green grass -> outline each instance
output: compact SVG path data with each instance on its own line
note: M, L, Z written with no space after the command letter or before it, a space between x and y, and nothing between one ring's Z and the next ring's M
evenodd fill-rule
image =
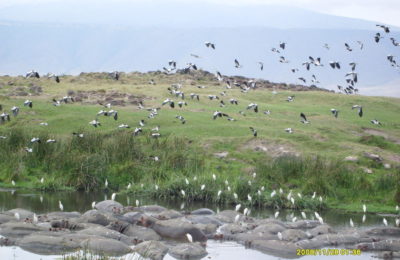
M382 210L390 209L400 202L400 189L395 184L399 176L398 163L399 145L392 140L400 140L399 100L394 98L349 96L327 92L313 91L296 92L280 91L275 95L266 89L257 89L244 94L237 89L227 90L224 108L220 108L218 101L208 101L207 94L219 94L224 88L209 77L199 76L130 73L122 76L118 82L106 78L103 74L87 74L77 77L65 76L59 85L48 79L32 79L0 77L0 104L8 111L14 104L21 107L20 114L9 122L0 125L0 134L8 137L0 142L0 186L9 186L12 179L21 187L55 190L60 189L102 189L106 178L112 190L145 194L156 197L181 197L180 190L186 190L186 200L211 200L217 203L240 203L271 207L324 207L347 208L364 203L374 204ZM98 117L103 126L95 128L88 124L102 107L83 103L68 104L57 107L52 106L52 98L65 96L68 91L100 91L104 93L115 91L144 97L145 107L160 107L162 100L168 97L179 100L168 93L167 86L181 81L187 97L188 107L174 109L164 106L155 119L147 119L148 112L131 105L112 108L119 111L119 121L106 117ZM32 82L43 87L43 93L39 96L29 96L35 106L31 109L22 106L25 97L5 96L18 86L26 86ZM142 118L146 120L143 136L133 137L130 129L117 129L118 124L125 123L134 128ZM363 157L364 152L379 153L392 168L388 169ZM212 113L216 110L223 111L238 121L231 122L220 118L212 120ZM55 138L58 142L54 144L30 144L29 139L37 136L42 139ZM160 125L162 137L157 140L150 138L150 128ZM364 107L364 117L360 118L350 107L358 103ZM260 113L247 111L246 106L253 101L259 104ZM311 123L306 125L299 123L299 112L305 113ZM359 156L359 163L342 162L349 155ZM290 190L295 194L295 206L285 198ZM269 194L281 187L286 193L271 198ZM227 158L219 159L214 157L213 152L228 152ZM190 100L190 92L201 94L200 101ZM323 203L311 198L313 191L324 198ZM338 119L334 118L330 112L331 107L340 110ZM176 119L176 115L183 115L188 123L183 125ZM252 137L249 126L255 127L259 133L257 138ZM72 136L71 132L83 132L86 137L81 139ZM388 138L369 134L369 128L383 134ZM360 167L371 167L374 174L365 174ZM230 98L236 98L240 101L238 106L228 104ZM371 125L370 120L375 118L382 122L382 126ZM295 101L289 103L284 100L290 95L296 95ZM146 84L151 77L158 83L154 86ZM34 153L28 153L24 151L25 146L33 147ZM284 133L287 127L293 127L294 134ZM279 157L282 150L288 150L290 155ZM271 115L265 115L261 112L268 109L272 111ZM187 187L185 178L189 179L193 186ZM133 183L131 190L125 190L128 183ZM206 85L207 89L198 89L196 85ZM151 156L158 156L161 161L155 162ZM264 147L266 151L254 150L258 146ZM265 190L258 196L258 191L263 185ZM247 194L252 194L252 201L247 201ZM40 126L39 122L47 122L49 126ZM254 172L258 173L255 180L250 175ZM229 180L230 192L224 180ZM233 197L233 192L238 193L238 200ZM199 190L202 184L206 185L204 191ZM217 180L213 180L212 173L217 174ZM245 112L246 116L239 115L240 110ZM46 180L40 184L41 176ZM298 192L302 194L302 199L297 196ZM223 193L217 196L219 189ZM155 190L155 183L160 189Z

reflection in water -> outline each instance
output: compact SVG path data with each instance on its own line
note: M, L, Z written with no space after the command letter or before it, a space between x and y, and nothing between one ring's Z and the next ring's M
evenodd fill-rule
M59 211L58 204L60 200L64 206L64 211L77 211L82 213L91 209L91 205L93 201L97 202L111 198L111 193L97 192L47 192L0 189L0 212L16 208L23 208L41 214L53 211ZM272 256L266 255L254 250L246 249L242 246L233 242L226 242L222 243L211 240L207 244L207 250L210 254L205 258L218 259L245 259L245 258L258 260L282 259ZM147 205L156 204L179 211L183 210L188 211L204 207L212 209L217 212L227 209L234 209L234 205L217 205L204 202L195 202L189 203L181 201L163 200L157 200L132 196L120 195L117 194L116 200L122 204L135 206L138 202L142 205ZM375 214L367 214L365 222L362 224L363 214L351 214L333 210L318 212L323 217L324 222L334 227L338 230L350 226L349 221L351 217L355 226L360 227L382 226L382 217ZM0 247L0 252L1 260L6 259L54 259L57 257L51 256L43 257L26 252L17 247ZM286 210L281 210L278 218L284 221L290 221L295 217L302 220L302 215L300 211ZM267 209L251 208L251 216L261 218L274 217L275 210ZM305 260L312 259L341 259L343 258L331 256L321 257L309 256L300 258ZM371 257L371 254L364 254L360 257L345 257L351 259L366 259ZM314 218L314 212L305 211L308 218ZM386 217L390 225L394 225L395 218ZM174 259L168 256L164 259Z

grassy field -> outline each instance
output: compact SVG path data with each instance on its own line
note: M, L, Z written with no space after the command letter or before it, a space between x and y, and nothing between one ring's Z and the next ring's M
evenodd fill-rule
M122 192L144 193L156 197L183 197L181 190L185 191L185 200L213 200L217 203L240 203L271 207L275 206L300 208L333 207L357 211L361 210L361 204L366 203L375 211L394 212L394 206L400 202L399 171L400 157L400 101L394 98L354 96L318 91L293 91L277 89L274 95L271 89L256 89L242 94L238 88L227 90L213 78L202 75L167 75L155 73L142 74L132 73L122 76L118 82L110 79L104 74L86 74L78 77L64 76L59 84L49 79L25 79L21 77L0 77L0 103L8 113L14 104L22 109L18 116L0 125L0 135L8 137L0 140L0 186L10 186L13 179L17 186L47 189L89 189L104 188L105 179L110 183L110 189ZM171 95L167 89L172 83L182 83L188 105L182 108L163 106L154 119L148 119L148 111L139 109L133 104L111 107L118 111L119 118L116 122L110 117L99 116L102 126L95 128L88 124L103 107L95 102L117 93L126 93L142 99L145 107L161 107L161 103L165 98L180 99ZM76 94L80 91L90 92L89 98L72 104L63 104L58 107L52 106L52 98L62 98L69 91ZM42 92L36 96L15 96L16 91L29 91L31 85L42 86ZM29 139L36 137L57 139L55 144L30 144ZM231 122L222 117L212 121L212 114L216 109L225 113L237 120ZM131 133L143 118L146 122L142 135L135 137ZM379 154L384 160L381 164L363 156L365 152ZM157 139L150 138L150 129L160 125L161 138ZM208 94L218 95L227 105L221 109L218 101L207 99ZM351 107L356 104L363 105L364 115L361 119ZM247 105L256 102L259 107L259 114L246 109ZM311 124L301 124L299 115L303 111ZM32 109L23 106L23 101L28 98L34 102ZM358 156L358 162L343 162L346 156ZM191 100L189 96L192 92L200 95L200 101ZM338 119L332 116L331 107L340 110ZM85 133L85 138L72 137L72 132ZM230 105L229 98L237 98L240 105ZM186 124L181 124L175 115L182 115L186 120ZM252 136L249 126L257 129L258 134L256 138ZM375 126L369 122L377 118L383 126ZM295 102L285 102L288 95L295 95ZM295 204L286 198L291 189ZM123 123L130 125L131 129L117 129ZM33 147L33 153L26 153L23 147ZM213 154L226 152L226 157L218 158ZM284 128L293 128L293 134L285 133ZM152 85L147 83L152 78L158 84ZM264 115L263 110L271 110L271 115ZM271 198L270 194L274 189L278 194ZM391 164L390 170L384 167L383 163ZM219 93L225 90L227 95L223 98ZM373 173L365 173L365 168L371 169ZM41 126L40 122L47 122L49 126ZM318 201L319 196L323 196L323 202ZM159 157L159 161L154 161L153 156ZM127 190L128 183L132 183L131 188ZM204 89L196 88L204 84ZM314 191L318 195L312 199ZM279 193L280 187L285 193Z

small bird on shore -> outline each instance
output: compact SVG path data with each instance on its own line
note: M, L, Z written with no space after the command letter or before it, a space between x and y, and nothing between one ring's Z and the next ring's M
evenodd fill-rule
M378 120L374 119L370 121L372 124L377 125L382 125Z
M335 117L336 119L338 116L339 110L333 108L330 110L331 112Z
M307 119L304 113L302 113L300 114L301 120L300 122L304 124L309 124L310 123Z
M257 137L258 133L257 135L257 130L255 128L251 127L249 127L252 132L254 137Z
M352 111L354 109L358 109L358 113L359 117L362 117L363 115L363 110L362 106L358 105L353 105L352 107Z
M59 208L62 212L64 210L63 203L62 205L61 201L59 201Z
M33 102L31 100L27 100L24 102L24 106L27 106L31 108L33 107Z

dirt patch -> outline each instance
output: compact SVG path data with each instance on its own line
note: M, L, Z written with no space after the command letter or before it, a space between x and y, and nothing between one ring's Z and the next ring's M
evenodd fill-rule
M268 140L258 139L252 139L243 145L241 148L244 149L248 150L249 149L254 151L263 152L269 156L273 158L277 158L278 157L291 155L292 156L299 156L300 154L292 147L287 144L280 144L276 142Z
M390 154L386 156L386 159L397 163L400 163L400 155L394 154Z
M363 131L363 133L371 135L379 136L383 137L388 140L394 143L399 144L400 144L400 138L395 137L381 130L368 128L364 128Z
M105 104L109 103L114 106L137 105L145 99L148 99L143 95L138 95L138 96L130 94L113 91L106 91L102 90L94 91L82 91L80 90L73 94L75 101L80 102L84 104L98 104L100 103ZM71 94L73 93L68 93Z

